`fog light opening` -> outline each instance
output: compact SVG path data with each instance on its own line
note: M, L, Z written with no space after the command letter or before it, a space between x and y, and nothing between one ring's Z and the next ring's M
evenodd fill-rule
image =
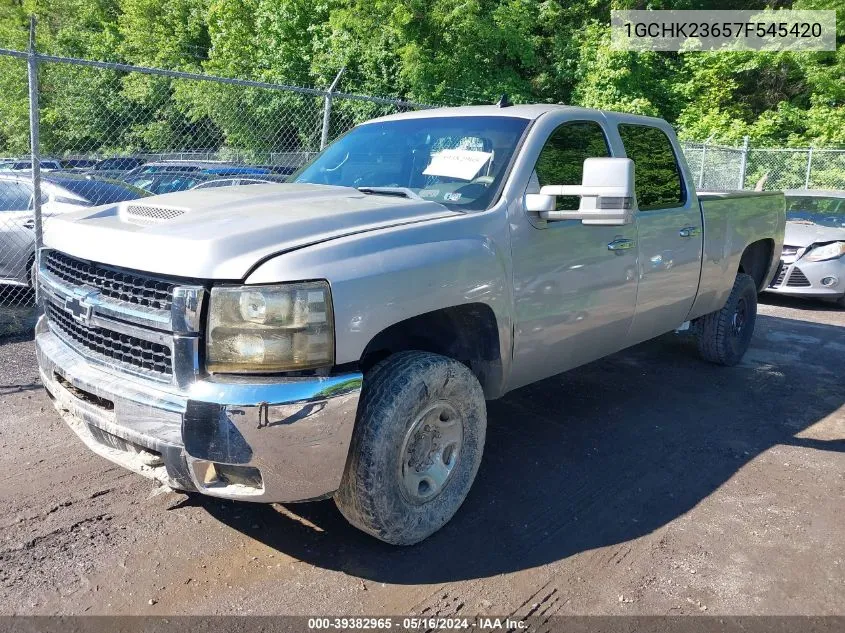
M256 467L226 464L201 460L197 460L193 464L194 471L197 479L205 489L225 489L238 488L238 494L260 494L264 490L262 477L260 471Z
M834 276L828 276L821 279L821 284L826 287L835 287L839 282L838 278Z

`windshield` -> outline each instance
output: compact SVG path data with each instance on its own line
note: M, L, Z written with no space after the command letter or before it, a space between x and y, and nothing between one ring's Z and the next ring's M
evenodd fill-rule
M845 197L798 196L794 197L790 196L787 200L787 220L791 221L808 222L828 227L845 227Z
M461 117L435 117L378 122L358 126L330 146L292 177L292 182L349 186L359 188L397 188L406 189L422 198L439 202L451 207L469 210L484 210L493 203L519 141L528 124L528 120L510 117L465 116Z

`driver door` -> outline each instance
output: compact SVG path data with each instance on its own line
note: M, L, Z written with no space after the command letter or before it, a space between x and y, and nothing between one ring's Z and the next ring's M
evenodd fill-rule
M523 207L519 223L512 224L512 244L515 314L514 356L510 389L562 372L626 347L636 304L637 282L637 228L635 222L622 226L583 225L580 220L546 221L530 215ZM547 185L580 185L585 158L613 156L603 118L598 112L595 120L573 120L561 124L550 133L537 159L525 193L539 193L540 187ZM557 196L557 210L577 210L580 198Z

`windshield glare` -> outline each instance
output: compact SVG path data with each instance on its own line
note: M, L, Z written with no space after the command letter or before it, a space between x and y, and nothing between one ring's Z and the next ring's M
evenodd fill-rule
M463 117L435 117L378 122L358 126L331 145L292 178L292 182L337 185L360 188L373 187L406 188L425 199L443 203L450 207L471 210L483 210L492 205L518 143L528 124L528 120L510 117L467 116Z
M829 227L845 227L845 198L833 197L789 196L787 200L787 220L809 222Z

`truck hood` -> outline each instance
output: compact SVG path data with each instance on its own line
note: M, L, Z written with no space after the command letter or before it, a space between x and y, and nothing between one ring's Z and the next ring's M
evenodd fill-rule
M786 226L784 244L799 247L805 247L817 242L828 242L840 240L845 241L845 228L835 227L826 227L818 224L801 222L787 221Z
M461 214L435 202L380 195L363 194L354 188L303 184L270 184L195 190L162 195L106 206L85 209L49 219L45 232L45 244L68 254L92 261L159 274L206 279L242 280L256 264L267 257L320 242L366 231Z

